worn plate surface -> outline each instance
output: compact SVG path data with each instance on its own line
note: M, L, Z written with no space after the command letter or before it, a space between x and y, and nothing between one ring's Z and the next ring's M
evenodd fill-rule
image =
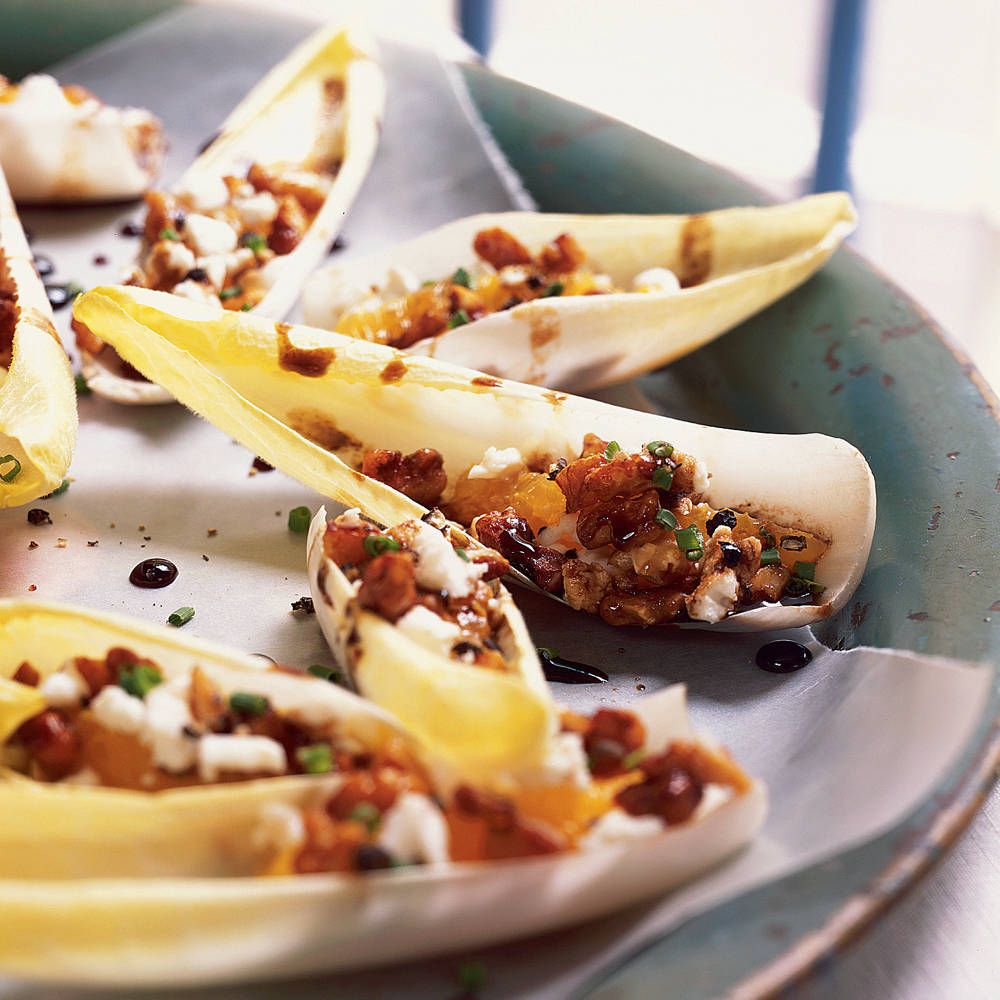
M998 659L993 603L1000 598L1000 546L987 528L1000 505L996 402L913 303L853 254L841 252L824 272L787 299L692 357L640 381L643 394L671 415L760 431L824 431L857 444L871 462L879 488L880 516L869 570L848 610L823 625L819 638L830 646L884 645L981 661ZM136 416L92 397L81 402L81 439L70 493L46 502L55 523L44 535L24 523L23 511L0 515L0 592L82 602L160 620L176 605L194 604L198 632L302 665L326 659L315 621L288 613L289 601L306 592L301 540L282 530L288 507L318 501L309 491L274 474L247 479L250 456L174 406ZM987 717L928 803L905 823L876 840L694 919L589 987L594 996L663 996L665 983L685 998L715 997L742 982L751 997L783 984L850 934L916 875L938 845L960 828L992 772L994 745ZM744 184L634 130L514 83L469 68L464 73L474 99L540 208L548 211L685 212L763 200ZM750 660L759 640L706 635L611 632L537 598L518 594L536 639L571 657L599 662L613 677L608 687L574 689L574 704L622 703L675 679L688 682L694 723L719 732L738 754L762 760L774 732L789 729L805 703L838 692L830 677L805 672L782 679L756 671ZM167 184L255 79L308 31L308 26L256 15L252 24L235 23L229 10L196 6L74 64L74 77L110 100L128 97L164 116L174 137ZM515 203L455 132L462 110L442 92L434 60L398 50L391 52L389 107L382 153L344 229L350 252L366 252L474 210L501 209ZM90 264L97 251L126 261L135 245L114 235L129 210L102 209L28 215L42 250L55 256L60 277L95 283L110 278L112 266ZM617 930L614 921L588 930L498 949L486 956L488 968L506 972L549 950L594 948ZM388 970L341 981L296 984L300 996L391 996L402 974ZM182 569L170 592L136 593L124 581L133 562L152 554L172 556ZM402 978L444 997L454 992L454 959L409 969ZM282 996L280 985L271 992L237 987L212 996ZM418 121L428 135L457 137L450 145L420 141L410 126ZM10 986L0 992L23 998L64 995ZM201 81L198 100L185 95L179 81ZM255 626L248 638L246 607L252 600ZM205 51L220 53L207 74Z

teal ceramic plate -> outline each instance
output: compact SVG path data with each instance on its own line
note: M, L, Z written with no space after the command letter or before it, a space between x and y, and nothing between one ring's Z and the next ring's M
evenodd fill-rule
M1000 649L1000 540L993 528L1000 512L1000 403L970 361L911 298L849 248L799 290L699 352L639 381L645 394L672 416L765 432L819 431L850 440L867 456L877 482L879 514L872 554L863 580L848 609L816 629L817 638L833 648L873 645L996 663ZM684 984L684 997L715 997L742 983L740 997L768 996L834 955L919 876L966 824L995 778L1000 751L997 718L1000 690L994 690L990 711L962 759L919 813L876 841L748 895L690 922L593 984L593 997L661 996L665 983ZM767 200L747 183L621 123L480 69L468 68L463 72L479 111L541 210L559 212L694 212Z

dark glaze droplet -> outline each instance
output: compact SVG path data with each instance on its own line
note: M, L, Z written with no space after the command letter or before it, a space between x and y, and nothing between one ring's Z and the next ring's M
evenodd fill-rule
M756 665L766 671L780 674L793 672L804 667L812 661L812 654L808 648L797 642L785 639L779 639L766 644L759 649L755 658Z
M608 675L599 669L583 663L555 656L544 650L539 650L539 655L546 679L553 682L578 684L603 683L608 681Z
M97 253L92 258L92 263L96 266L103 266L109 264L109 258L104 253Z
M178 572L177 566L167 559L153 557L142 561L133 568L129 576L129 581L134 585L146 589L156 589L168 586L176 579Z
M126 221L121 227L119 231L120 235L124 237L134 238L142 235L143 231L143 227L138 223L134 221Z
M33 259L35 269L40 278L45 278L51 275L55 270L55 266L50 257L42 254L36 254Z

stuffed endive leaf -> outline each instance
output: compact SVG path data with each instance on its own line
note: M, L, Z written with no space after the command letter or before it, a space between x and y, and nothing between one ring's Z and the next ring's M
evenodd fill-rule
M827 616L843 607L863 573L874 529L875 497L872 475L859 451L843 441L819 435L770 435L701 426L516 383L322 331L221 312L148 291L105 286L77 299L75 317L114 344L132 364L171 389L179 399L301 482L386 524L423 514L430 503L463 511L464 526L491 512L513 519L494 528L516 548L544 526L562 546L560 568L581 545L602 558L600 585L615 588L622 572L628 597L663 599L651 614L644 605L601 616L618 624L692 619L724 627L759 629L799 626ZM525 561L513 561L522 574L547 592L585 608L564 589L565 569L543 581ZM618 500L642 516L616 529L617 510L593 506ZM421 455L433 460L434 491L425 490ZM798 605L775 603L794 581ZM417 501L364 475L362 469L409 492ZM756 573L766 568L775 579L761 586ZM581 533L586 518L600 530ZM655 548L633 552L632 542Z
M358 32L329 27L318 30L261 80L228 117L217 136L169 192L150 192L139 261L126 278L132 284L167 290L186 297L281 318L294 304L305 278L324 257L368 171L376 149L384 100L384 80L373 54L373 43ZM172 397L162 388L137 378L100 342L78 330L87 381L97 393L123 403L163 403Z
M587 216L515 212L469 216L378 254L316 272L303 289L303 312L309 324L459 364L510 379L578 392L620 381L661 366L700 347L795 288L821 267L856 225L855 211L847 194L833 192L767 208L735 208L691 216Z
M10 766L0 777L4 822L0 835L0 968L16 975L75 983L128 985L236 980L362 965L479 944L565 925L650 897L702 871L746 843L763 821L767 795L723 750L696 736L687 722L683 687L673 687L637 702L630 710L601 710L591 717L560 712L559 758L498 790L474 783L439 783L420 761L421 745L387 714L320 678L263 669L248 657L160 628L76 608L0 601L0 745ZM227 764L210 779L158 790L122 786L157 770L135 756L175 754L185 742L214 741L211 755ZM228 774L238 758L217 748L225 740L283 743L303 765L297 774L257 777ZM183 697L190 717L171 742L162 702ZM143 714L157 723L148 742L125 724L129 716ZM54 717L77 741L71 758ZM72 686L86 685L85 697L70 705ZM211 701L211 693L228 695L228 705Z
M33 260L3 175L0 170L0 508L24 504L55 489L65 476L75 447L77 427L76 395L72 372L55 327L45 290L34 268Z

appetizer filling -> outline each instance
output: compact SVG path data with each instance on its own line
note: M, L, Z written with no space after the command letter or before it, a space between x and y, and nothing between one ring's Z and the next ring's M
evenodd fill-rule
M39 780L148 791L277 775L364 770L384 764L345 739L341 746L330 740L329 725L321 731L306 720L276 711L266 696L253 692L253 676L248 677L248 690L221 692L197 665L188 676L166 680L157 664L123 647L115 647L103 659L77 657L43 679L27 661L18 668L13 680L38 688L48 707L22 724L2 749L4 764ZM412 766L400 751L393 750L390 757L399 768Z
M572 607L600 615L610 625L648 625L686 619L716 623L743 606L786 599L813 601L824 589L814 581L815 567L828 545L815 535L731 509L715 510L699 499L709 480L700 462L663 441L651 441L638 453L627 453L618 444L587 434L581 455L573 461L561 459L543 469L530 469L516 449L488 449L481 462L460 476L442 509L542 589L564 598ZM410 456L377 448L365 454L361 471L428 505L442 502L445 481L441 456L427 448Z
M323 540L324 553L337 565L356 589L360 605L390 622L418 643L458 661L500 671L507 669L498 631L503 619L493 588L487 583L509 572L509 562L496 552L477 548L469 551L453 543L445 532L425 521L409 521L384 531L363 520L355 509L328 523Z
M645 750L646 733L640 720L629 711L600 710L591 718L564 711L561 736L582 757L578 781L525 787L508 797L460 785L443 805L411 802L406 779L386 768L374 776L353 777L323 804L303 811L299 840L287 846L271 868L272 874L386 868L408 863L421 852L427 860L491 860L548 854L652 835L695 818L750 788L749 779L724 755L687 742L675 741L662 753L652 754Z
M17 291L6 264L2 250L0 250L0 385L2 385L13 360L13 340L19 312L17 302Z
M399 291L399 297L385 301L373 290L342 313L335 329L339 333L404 349L417 342L478 319L536 299L560 296L595 295L626 291L613 285L610 276L587 269L585 252L571 233L561 233L534 256L512 235L500 227L478 231L472 246L482 265L472 273L461 267L449 278L419 284L413 276L397 269L383 292ZM664 268L651 268L634 277L632 292L671 291L681 287L676 275Z

